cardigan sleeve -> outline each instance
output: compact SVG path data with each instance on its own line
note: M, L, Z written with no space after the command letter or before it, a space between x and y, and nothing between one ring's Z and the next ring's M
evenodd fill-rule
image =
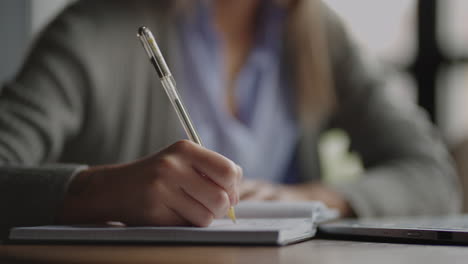
M22 69L12 81L0 87L0 240L5 239L11 227L52 224L61 205L69 183L74 175L87 166L80 164L68 164L46 165L57 161L63 149L65 142L79 133L85 113L85 104L87 81L87 73L80 52L90 43L80 38L89 26L81 22L75 8L70 8L48 27L35 44Z
M365 217L455 213L461 209L461 197L457 177L451 158L436 129L428 119L424 111L415 105L412 100L391 92L384 76L389 73L363 56L347 35L343 27L332 13L328 12L328 29L330 46L333 63L333 71L338 105L332 125L346 131L351 139L351 148L360 154L365 168L364 177L357 181L336 187L348 200L358 216Z

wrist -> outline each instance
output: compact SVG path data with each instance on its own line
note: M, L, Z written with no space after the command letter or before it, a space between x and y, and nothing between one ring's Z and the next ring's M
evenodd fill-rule
M94 223L104 221L102 211L97 209L100 208L100 196L96 189L97 181L96 183L97 175L101 172L95 168L91 168L80 172L75 176L73 178L68 187L66 194L65 194L62 207L58 215L57 221L62 224L75 224Z

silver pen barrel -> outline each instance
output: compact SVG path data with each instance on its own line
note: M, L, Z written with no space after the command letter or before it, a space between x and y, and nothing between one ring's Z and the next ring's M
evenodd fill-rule
M172 75L161 78L162 85L166 92L175 110L189 139L199 145L204 146L192 122L188 112L185 107L181 99L175 86L174 77L173 79Z
M161 52L151 31L144 26L139 28L138 32L138 36L143 46L158 74L163 87L181 122L186 133L190 140L202 146L203 144L180 97L176 88L176 83Z

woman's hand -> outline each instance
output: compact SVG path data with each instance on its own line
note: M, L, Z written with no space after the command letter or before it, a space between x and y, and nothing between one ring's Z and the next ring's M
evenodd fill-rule
M263 201L268 200L291 201L310 201L315 200L324 202L328 207L338 209L343 217L353 216L354 212L348 202L339 194L333 190L319 183L312 183L292 185L275 185L270 183L257 181L245 181L241 183L240 190L240 200L252 200Z
M239 200L239 190L238 186L242 177L242 170L234 163L221 155L188 141L180 141L158 153L154 155L129 164L122 165L92 168L77 175L71 184L65 199L63 209L59 216L58 221L62 223L91 223L113 221L118 221L130 225L141 225L164 226L184 225L207 226L216 218L223 217L228 211L229 207L237 204Z

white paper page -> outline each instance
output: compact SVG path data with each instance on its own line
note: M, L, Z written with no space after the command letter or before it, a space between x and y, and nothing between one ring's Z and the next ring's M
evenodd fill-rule
M248 219L239 219L235 224L229 219L218 219L214 220L212 224L208 227L203 229L209 230L213 230L220 231L218 230L233 231L258 231L275 230L279 230L290 229L300 224L306 223L312 225L312 220L309 218L285 218L263 219L257 219L252 218Z
M111 227L87 225L71 226L48 226L32 227L18 228L16 229L29 230L37 230L60 231L83 231L87 230L92 231L118 231L125 230L129 231L134 230L136 231L141 230L149 230L147 231L156 230L178 230L182 231L193 230L204 232L217 231L263 231L272 230L289 229L300 224L308 223L313 224L310 218L287 218L265 219L255 219L239 219L235 224L229 219L215 219L210 226L202 228L198 227L152 227L148 226L136 227Z
M272 201L270 202L241 202L235 207L236 213L237 218L241 219L244 218L310 218L314 219L318 217L321 213L328 210L325 205L321 202L316 201L304 202L282 202Z

